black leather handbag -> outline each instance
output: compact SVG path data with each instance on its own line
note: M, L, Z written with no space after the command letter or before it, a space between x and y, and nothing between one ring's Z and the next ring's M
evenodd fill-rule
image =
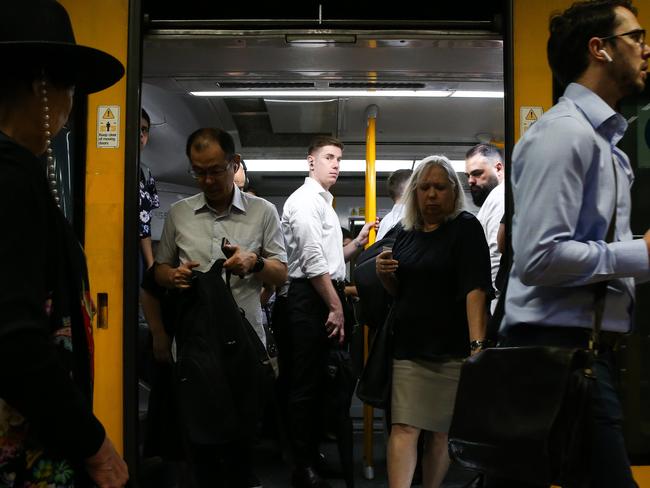
M358 382L356 393L358 398L367 404L376 408L385 409L390 408L392 380L393 342L393 325L395 310L394 305L390 310L384 324L377 329L371 344L367 360Z
M493 348L482 351L466 360L462 367L449 436L449 453L452 458L466 468L501 478L561 485L581 486L589 479L590 463L590 414L592 393L595 383L593 364L598 347L608 282L602 282L593 286L594 294L594 315L591 338L588 348L568 348L541 346ZM614 210L606 237L606 242L612 242L617 214Z
M488 349L468 359L463 365L449 437L449 449L451 457L464 467L491 475L514 480L561 484L572 483L579 486L588 474L589 432L587 418L589 414L591 393L595 380L591 366L594 356L591 350L536 346Z

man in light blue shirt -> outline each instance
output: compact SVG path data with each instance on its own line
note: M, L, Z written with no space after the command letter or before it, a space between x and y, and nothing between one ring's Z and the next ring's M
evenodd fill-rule
M548 57L554 76L567 89L558 103L530 128L516 146L512 158L512 184L514 200L513 237L514 260L507 291L505 319L501 328L507 345L552 345L578 347L586 345L593 322L594 294L592 284L609 280L603 322L605 337L595 369L597 382L593 396L592 486L625 488L635 486L626 453L621 428L621 408L613 386L612 346L617 336L631 330L635 281L650 279L649 264L650 231L642 239L634 240L629 225L633 174L628 157L615 146L623 136L628 124L614 109L622 97L641 92L645 85L650 49L645 43L645 34L636 17L636 11L627 1L578 2L562 14L551 18ZM605 240L614 211L616 218L612 243Z

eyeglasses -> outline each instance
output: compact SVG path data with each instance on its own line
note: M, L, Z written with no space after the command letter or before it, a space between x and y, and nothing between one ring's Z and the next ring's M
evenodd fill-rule
M599 38L604 41L624 36L628 36L635 42L641 46L642 50L645 46L645 41L646 29L636 29L631 31L619 34L612 35Z
M140 128L140 132L143 134L149 134L150 130L150 128L146 126L141 126Z
M208 177L215 178L220 176L226 172L230 168L231 164L230 161L226 166L222 167L212 167L206 170L190 167L187 172L196 180L200 179L204 179Z

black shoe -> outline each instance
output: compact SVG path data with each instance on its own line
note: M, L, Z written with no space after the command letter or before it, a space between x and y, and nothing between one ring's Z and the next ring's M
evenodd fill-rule
M343 479L343 474L340 470L336 469L330 465L327 459L323 453L319 453L316 459L314 466L315 471L323 478L328 479Z
M263 486L261 482L253 472L249 472L247 475L246 486L248 488L263 488Z
M292 475L292 484L293 488L331 488L331 485L317 474L312 467L308 467L304 468L299 468L295 469Z

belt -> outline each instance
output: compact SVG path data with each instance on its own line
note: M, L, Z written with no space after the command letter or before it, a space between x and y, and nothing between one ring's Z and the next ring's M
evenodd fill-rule
M345 281L343 280L331 280L332 283L335 289L340 292L343 292L345 288ZM306 278L291 278L289 283L304 283L311 284L310 279Z
M509 342L508 338L513 338L517 342L522 342L522 344L541 344L545 342L549 345L560 345L566 347L587 347L591 336L591 329L576 327L563 327L521 323L511 326L506 333L506 342ZM609 349L616 350L626 334L610 331L601 331L599 335L599 341L598 348L602 350ZM536 336L538 340L529 340ZM545 339L539 340L540 336ZM558 342L554 339L560 339Z

